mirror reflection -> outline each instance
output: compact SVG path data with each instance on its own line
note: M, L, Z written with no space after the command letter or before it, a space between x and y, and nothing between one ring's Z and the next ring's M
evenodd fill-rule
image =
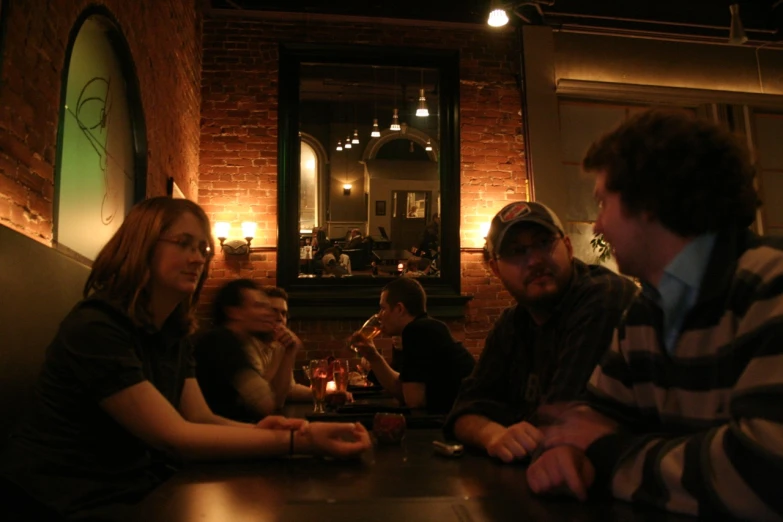
M440 276L440 241L441 185L438 162L440 137L439 76L435 69L378 65L350 65L303 63L300 70L299 100L300 176L299 221L300 239L299 278L345 277Z

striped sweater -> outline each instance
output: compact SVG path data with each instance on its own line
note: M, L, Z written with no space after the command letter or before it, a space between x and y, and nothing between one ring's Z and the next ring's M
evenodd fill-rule
M648 298L640 295L630 307L623 323L616 331L610 350L595 370L588 385L588 400L593 408L621 422L621 433L598 440L586 450L600 477L607 477L615 498L651 504L670 511L699 515L708 519L783 520L783 243L772 239L761 239L746 230L719 233L702 283L699 298L683 322L673 354L669 356L663 344L663 312Z

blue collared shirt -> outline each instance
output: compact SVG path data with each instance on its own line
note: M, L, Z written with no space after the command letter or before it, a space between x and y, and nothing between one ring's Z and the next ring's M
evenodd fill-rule
M668 353L673 354L679 332L685 317L697 300L702 280L715 242L716 234L712 233L696 237L667 265L662 276L657 289L645 288L645 292L658 303L664 314L664 325L663 338Z

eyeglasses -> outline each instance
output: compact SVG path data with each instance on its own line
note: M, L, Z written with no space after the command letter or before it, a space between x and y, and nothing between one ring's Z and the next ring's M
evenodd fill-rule
M511 245L496 256L498 260L499 258L509 263L520 264L528 262L532 254L537 254L541 256L548 257L552 255L555 246L558 240L562 239L562 237L553 235L537 241L529 245L515 244Z
M171 238L159 238L158 241L169 243L178 246L183 252L187 251L200 253L203 258L208 259L212 256L213 253L207 241L205 240L199 240L188 234L183 235L183 236Z

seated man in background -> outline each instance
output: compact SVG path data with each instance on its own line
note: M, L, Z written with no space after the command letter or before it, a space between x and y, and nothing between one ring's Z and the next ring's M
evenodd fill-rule
M362 244L365 239L358 228L356 228L351 230L347 237L346 242L345 249L348 250L361 248Z
M256 420L282 407L291 385L290 372L301 341L287 329L279 326L269 300L256 283L248 279L237 279L226 284L218 291L213 306L215 328L197 337L194 350L196 362L196 376L208 404L214 412L232 419L248 421ZM256 358L261 349L259 335L265 335L270 341L275 340L281 347L267 364L267 372L260 369Z
M574 257L571 244L556 213L541 203L520 201L507 205L493 218L487 238L486 251L489 267L517 303L503 311L487 338L475 370L465 381L445 426L445 433L473 446L485 449L489 455L507 463L525 458L535 450L542 438L535 415L539 406L557 401L572 400L580 396L593 369L608 348L613 331L638 288L630 281L599 265L588 265Z
M287 329L289 316L288 301L288 295L284 289L272 286L263 286L262 291L269 297L270 307L275 315L275 321L278 326ZM291 370L290 381L290 389L288 395L288 399L296 401L308 401L312 400L312 390L307 386L296 383L293 374ZM270 360L274 358L267 355L265 359ZM278 371L281 371L281 366L278 366Z
M462 380L473 370L475 362L473 357L461 343L454 340L446 324L428 316L426 310L426 294L420 283L416 279L400 277L387 284L381 292L379 317L383 334L391 336L400 335L402 342L402 364L399 372L392 369L372 342L357 332L351 337L351 344L357 348L360 355L369 361L374 373L381 385L401 402L412 408L425 408L429 413L440 414L449 412Z

